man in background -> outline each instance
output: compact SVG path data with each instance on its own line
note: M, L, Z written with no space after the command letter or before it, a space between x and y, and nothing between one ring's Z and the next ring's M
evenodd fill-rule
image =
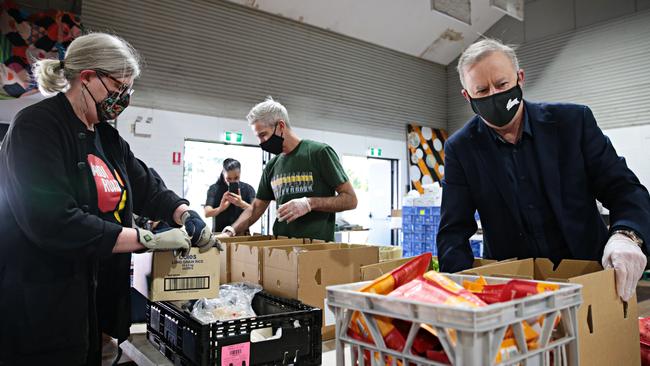
M300 139L290 127L288 114L285 107L270 97L252 108L247 117L250 125L257 137L263 150L275 155L265 167L260 182L256 197L251 206L245 210L233 225L225 228L222 235L233 236L244 231L259 219L272 201L276 201L277 217L273 227L273 235L317 239L328 241L334 241L335 213L356 208L357 200L354 190L334 150L326 144L314 141Z

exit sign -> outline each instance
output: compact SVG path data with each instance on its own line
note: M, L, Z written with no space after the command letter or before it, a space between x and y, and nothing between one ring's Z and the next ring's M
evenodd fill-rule
M224 140L225 142L234 143L242 143L243 139L242 133L238 132L226 131L224 136Z
M368 149L368 156L379 157L383 156L382 155L382 150L383 149L379 148L372 147Z

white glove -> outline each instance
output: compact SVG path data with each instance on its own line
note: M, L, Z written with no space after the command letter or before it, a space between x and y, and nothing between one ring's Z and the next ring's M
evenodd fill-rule
M222 231L222 233L217 235L217 238L230 237L236 236L236 234L235 229L231 226L226 226Z
M280 206L277 211L278 222L286 221L288 224L303 216L311 211L311 207L309 201L307 197L303 197L298 199L294 199Z
M621 297L623 301L628 301L636 292L636 287L639 280L642 276L646 265L647 259L640 247L636 243L626 236L621 234L614 234L609 239L605 247L602 262L603 268L614 268L615 272L617 294Z
M136 229L138 234L138 241L148 249L148 251L163 251L180 250L183 256L189 249L191 245L190 238L186 232L181 229L171 228L160 232L154 233L148 230L142 229Z

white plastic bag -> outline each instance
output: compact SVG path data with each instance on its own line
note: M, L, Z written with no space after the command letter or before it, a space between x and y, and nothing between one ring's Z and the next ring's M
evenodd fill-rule
M253 298L257 292L261 291L262 287L258 285L249 283L234 283L230 284L225 284L220 286L219 297L212 299L201 299L196 302L193 307L191 313L193 317L202 323L207 324L213 323L219 321L223 321L250 317L257 316L251 306Z

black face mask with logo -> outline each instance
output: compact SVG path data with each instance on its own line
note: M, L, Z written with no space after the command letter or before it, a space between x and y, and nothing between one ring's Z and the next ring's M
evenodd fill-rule
M281 154L284 138L275 134L277 128L277 124L276 124L273 131L272 135L265 141L260 144L261 149L275 155Z
M470 103L473 111L480 116L486 121L495 126L500 127L507 125L514 117L522 101L522 91L517 80L517 85L508 90L482 98L470 98Z

